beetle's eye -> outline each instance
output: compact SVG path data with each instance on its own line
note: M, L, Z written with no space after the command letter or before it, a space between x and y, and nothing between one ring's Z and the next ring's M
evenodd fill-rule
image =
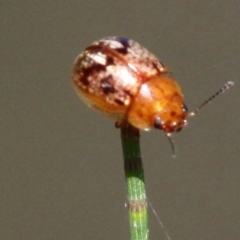
M156 117L154 123L154 128L158 129L162 129L162 121L160 117Z

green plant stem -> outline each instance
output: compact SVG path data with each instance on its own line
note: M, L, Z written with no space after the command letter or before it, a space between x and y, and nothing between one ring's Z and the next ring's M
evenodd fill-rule
M139 130L135 128L128 124L121 127L121 135L122 145L124 157L124 164L125 176L127 185L128 203L129 218L130 228L131 240L149 240L148 219L147 206L145 185L144 178L144 174L141 156L140 149L140 145L139 141L140 135Z

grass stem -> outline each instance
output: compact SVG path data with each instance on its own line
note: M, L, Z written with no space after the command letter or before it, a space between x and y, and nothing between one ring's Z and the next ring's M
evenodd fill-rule
M127 186L128 204L129 218L130 228L131 240L149 240L148 218L147 205L145 184L144 179L144 174L142 161L140 149L140 141L139 143L140 135L139 130L126 123L121 128L121 137L124 159L124 167L125 175Z

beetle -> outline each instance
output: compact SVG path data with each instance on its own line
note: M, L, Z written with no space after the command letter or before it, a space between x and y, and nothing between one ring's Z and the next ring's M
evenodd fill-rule
M224 92L234 84L233 82L228 82L218 91L193 112L189 113L184 102L184 96L178 83L170 76L170 72L166 66L154 55L134 40L121 37L114 36L104 38L94 42L88 47L76 58L73 69L72 78L75 88L80 97L91 107L115 119L119 127L123 122L127 122L138 129L147 130L154 128L162 130L169 137L172 132L179 131L187 124L187 116L193 116L204 106L219 94Z

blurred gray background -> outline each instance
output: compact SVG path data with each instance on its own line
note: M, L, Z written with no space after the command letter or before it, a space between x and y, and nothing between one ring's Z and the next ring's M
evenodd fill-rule
M181 86L189 109L194 109L223 85L227 80L235 80L236 86L206 107L193 119L189 119L189 126L174 136L178 159L172 159L170 145L160 131L142 132L141 141L148 195L172 240L184 240L188 239L201 240L240 240L240 186L239 113L240 4L239 0L167 1L108 1L36 1L25 1L0 1L0 149L1 153L0 166L0 240L22 239L26 240L107 239L129 239L127 211L124 205L126 201L126 193L119 130L114 129L114 122L87 108L78 98L72 88L70 79L72 64L76 56L93 41L109 35L117 35L135 39L159 57L171 70ZM150 223L151 239L166 239L163 231L150 210Z

